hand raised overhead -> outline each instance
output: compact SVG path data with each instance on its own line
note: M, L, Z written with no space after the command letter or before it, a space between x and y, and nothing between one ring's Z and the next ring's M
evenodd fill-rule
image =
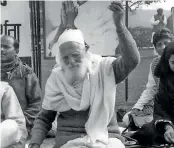
M78 7L74 5L73 1L66 1L62 2L61 17L61 21L62 25L68 28L72 28L70 27L74 26L74 22L76 17L77 17L78 13Z
M124 10L124 8L122 2L118 1L115 2L115 1L111 3L108 8L113 12L113 18L115 25L119 24L123 22Z

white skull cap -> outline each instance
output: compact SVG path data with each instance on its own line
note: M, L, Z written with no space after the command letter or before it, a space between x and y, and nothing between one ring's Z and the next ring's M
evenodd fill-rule
M84 37L82 32L78 29L66 29L63 33L59 38L58 43L58 47L60 47L63 43L70 42L70 41L79 43L85 45Z

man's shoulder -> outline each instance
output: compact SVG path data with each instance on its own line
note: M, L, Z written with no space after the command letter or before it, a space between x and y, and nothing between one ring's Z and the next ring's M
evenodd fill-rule
M0 94L0 98L3 98L1 97L5 94L4 93L8 91L8 89L11 89L11 87L8 82L0 81L0 86L1 90Z

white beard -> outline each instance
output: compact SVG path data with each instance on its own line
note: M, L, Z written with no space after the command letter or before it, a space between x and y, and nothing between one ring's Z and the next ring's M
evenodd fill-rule
M72 84L83 81L86 75L88 68L89 67L85 64L81 64L79 65L81 66L72 68L64 67L63 70L65 78L70 85L74 85Z

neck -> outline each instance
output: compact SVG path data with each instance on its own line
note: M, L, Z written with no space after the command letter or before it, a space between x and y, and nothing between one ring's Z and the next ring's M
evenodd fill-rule
M18 62L18 58L17 57L12 60L5 60L1 61L1 73L11 72L16 66Z

